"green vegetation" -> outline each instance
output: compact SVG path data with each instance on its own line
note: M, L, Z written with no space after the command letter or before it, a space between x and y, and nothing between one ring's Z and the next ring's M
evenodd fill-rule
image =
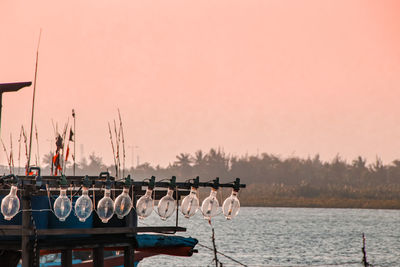
M330 162L322 162L318 156L304 159L296 157L283 158L273 155L264 153L259 156L249 156L237 157L226 155L222 150L212 149L207 153L199 150L193 155L182 153L176 156L176 161L165 168L144 163L124 172L132 174L135 180L140 180L155 175L158 179L168 178L175 174L180 182L199 175L202 181L207 181L219 176L222 182L231 182L238 176L243 183L247 183L247 188L241 191L240 197L243 206L310 207L361 208L381 208L400 209L400 160L396 160L385 166L378 157L372 164L367 164L365 158L359 157L349 163L337 156ZM84 159L77 165L77 175L85 174L96 175L101 171L109 170L115 176L115 166L107 166L102 163L102 159L92 154L88 160ZM43 174L50 173L51 155L46 155ZM69 163L66 173L72 175L71 164ZM226 196L230 193L223 189L221 198Z

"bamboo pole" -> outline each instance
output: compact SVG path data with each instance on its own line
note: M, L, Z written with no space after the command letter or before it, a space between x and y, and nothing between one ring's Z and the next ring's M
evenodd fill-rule
M109 132L111 145L112 147L113 157L116 170L116 177L118 174L118 167L115 155L115 151L113 142L112 137L112 135L110 123L108 123Z
M35 72L34 83L33 97L32 104L31 123L30 135L29 152L28 157L27 168L26 170L27 172L30 166L31 153L32 141L33 124L34 116L35 98L36 93L37 75L38 66L39 50L41 34L41 29L40 29L38 45L37 47L36 60Z
M124 136L123 127L120 111L118 108L118 112L120 124L120 129L122 140L123 156L122 167L123 165L122 170L122 177L124 177L125 165L126 154L125 151L125 143Z

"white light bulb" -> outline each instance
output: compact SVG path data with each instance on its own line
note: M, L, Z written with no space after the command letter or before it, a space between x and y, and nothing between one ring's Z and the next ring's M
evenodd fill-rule
M88 195L88 188L84 187L83 187L82 191L82 195L78 198L75 204L75 213L81 222L85 222L87 218L89 218L92 212L93 208L93 206L92 201Z
M149 188L147 188L145 195L144 195L141 197L139 199L136 206L136 212L140 219L143 219L149 216L153 210L154 202L151 196L152 196L153 189Z
M217 189L211 188L211 190L210 194L207 198L203 200L201 209L204 217L206 219L210 219L216 215L217 215L219 206L219 203L216 197L217 193Z
M112 199L110 197L110 189L105 189L104 196L98 203L97 208L97 213L99 217L103 223L107 223L114 213L114 203Z
M20 207L20 203L19 199L16 194L18 189L17 186L11 186L11 189L9 194L4 198L3 199L1 203L1 211L3 215L5 220L11 220L18 212Z
M234 190L232 190L232 192L231 196L226 199L223 204L222 209L224 214L227 220L228 219L229 220L233 218L239 213L240 207L240 203L238 197L237 199L238 192Z
M66 189L60 189L60 194L59 196L54 203L53 209L54 207L54 213L57 218L61 221L65 221L65 219L69 216L72 209L72 204L70 200L66 195Z
M172 189L168 188L167 194L163 197L160 200L158 204L158 213L162 220L166 220L168 218L174 213L175 209L175 201L172 195L174 191Z
M115 213L119 219L121 219L127 215L128 215L132 207L132 201L129 195L129 188L123 188L123 192L117 197L115 201L114 206Z
M197 211L199 207L199 200L197 196L197 190L195 187L191 187L191 190L189 194L183 200L181 206L181 211L183 215L187 218L188 218L194 215Z

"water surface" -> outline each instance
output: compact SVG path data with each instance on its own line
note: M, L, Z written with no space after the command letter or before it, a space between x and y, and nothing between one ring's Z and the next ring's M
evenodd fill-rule
M376 266L400 266L400 211L395 210L328 209L306 208L241 208L239 215L233 221L228 221L221 215L214 218L212 224L215 230L217 250L229 256L248 266L362 266L361 262L362 232L367 236L367 251L368 261ZM190 257L156 256L144 259L138 266L216 266L213 262L213 252L197 244L196 248L199 252ZM207 247L212 247L211 234L211 226L197 213L194 217L187 219L179 216L179 225L187 228L187 232L180 234L184 236L190 236L198 239L200 244ZM139 222L139 226L152 225L175 225L175 217L162 222L157 215L153 213L149 218ZM218 254L220 261L226 266L240 266L240 265Z

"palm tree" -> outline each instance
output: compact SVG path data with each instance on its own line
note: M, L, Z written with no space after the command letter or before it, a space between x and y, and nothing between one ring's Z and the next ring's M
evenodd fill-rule
M45 154L44 155L42 161L45 165L45 168L49 166L51 166L53 158L53 156L54 156L52 152L50 151L49 153Z
M102 158L98 156L96 156L94 152L93 153L89 155L90 164L87 166L87 170L88 174L96 175L105 170L106 170L106 167L102 161Z
M356 168L362 169L366 167L366 159L365 159L360 156L358 156L357 159L353 160L352 162L352 166Z
M206 164L206 157L203 152L202 150L197 150L194 157L191 158L192 162L194 162L195 166L202 166Z
M180 154L176 156L177 161L175 161L175 165L176 164L180 167L184 168L185 167L192 166L190 165L192 162L191 157L189 153L180 153Z
M191 165L192 161L191 157L189 153L180 153L180 154L176 156L177 161L173 164L177 166L180 173L180 175L179 176L183 178L189 178L189 177L191 174L191 170L192 166Z

